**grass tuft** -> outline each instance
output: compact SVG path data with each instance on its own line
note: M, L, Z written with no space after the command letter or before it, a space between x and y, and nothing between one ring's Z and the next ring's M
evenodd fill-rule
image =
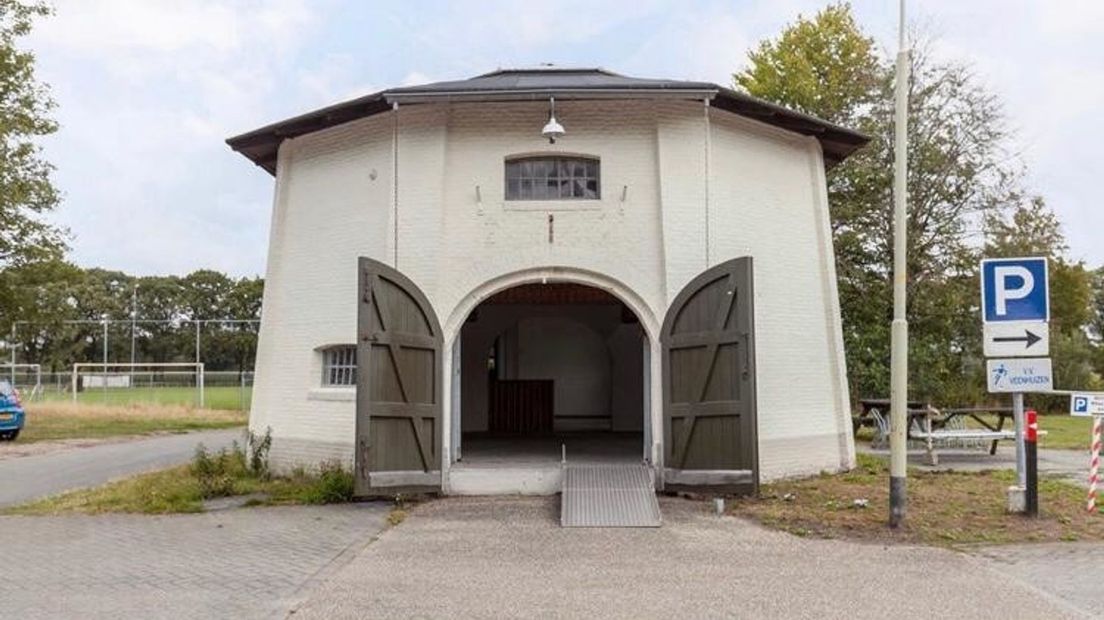
M342 503L353 500L354 475L336 462L326 463L315 473L300 469L285 477L275 477L268 474L267 456L259 458L235 443L231 449L212 453L200 445L190 464L137 476L90 489L78 490L7 509L6 514L47 515L70 513L96 514L114 512L153 514L203 512L205 500L252 494L263 496L245 501L245 506ZM265 445L268 441L251 438L251 445Z

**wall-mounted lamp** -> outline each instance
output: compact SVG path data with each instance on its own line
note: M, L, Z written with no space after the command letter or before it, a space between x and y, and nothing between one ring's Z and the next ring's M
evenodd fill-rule
M548 138L550 144L554 144L557 137L562 137L565 133L565 128L555 119L554 101L554 97L550 97L550 115L549 120L542 130L542 135Z

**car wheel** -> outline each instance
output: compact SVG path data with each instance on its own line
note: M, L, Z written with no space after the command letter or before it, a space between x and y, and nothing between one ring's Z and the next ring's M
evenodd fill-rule
M21 431L21 429L13 431L11 431L8 435L8 440L11 441L15 441L18 437Z
M12 433L10 432L0 432L0 441L5 441L13 439Z

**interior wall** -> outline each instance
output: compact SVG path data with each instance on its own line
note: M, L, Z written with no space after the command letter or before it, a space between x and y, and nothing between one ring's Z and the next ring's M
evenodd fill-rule
M554 379L556 430L591 428L637 431L643 430L643 332L638 323L622 323L621 307L613 305L510 305L481 305L473 319L465 324L461 333L461 403L463 432L480 432L488 429L488 354L496 339L502 334L504 346L500 360L507 366L497 375L503 378L532 379ZM588 418L571 421L570 416ZM604 416L610 419L595 419L591 416Z
M557 316L522 317L517 324L518 339L516 377L523 380L553 380L555 429L606 428L610 414L611 374L611 355L604 336L593 327L576 319Z

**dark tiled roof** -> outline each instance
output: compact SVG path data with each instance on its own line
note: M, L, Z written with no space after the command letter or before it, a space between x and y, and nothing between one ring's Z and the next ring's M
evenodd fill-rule
M331 106L260 128L226 140L231 147L271 173L275 174L276 156L279 145L284 139L302 135L390 110L393 103L406 102L514 100L542 99L552 96L563 99L623 98L662 98L709 99L714 107L801 134L814 136L821 142L827 165L835 165L870 140L861 133L788 109L712 83L627 77L601 69L574 69L542 67L534 69L513 69L499 70L468 79L389 89Z
M443 82L386 90L389 96L402 97L422 95L439 96L443 94L468 92L477 93L499 92L512 93L531 91L547 94L556 92L567 93L575 92L633 90L686 91L714 91L718 88L712 83L627 77L598 68L574 69L544 67L533 69L515 69L499 70L464 80Z

